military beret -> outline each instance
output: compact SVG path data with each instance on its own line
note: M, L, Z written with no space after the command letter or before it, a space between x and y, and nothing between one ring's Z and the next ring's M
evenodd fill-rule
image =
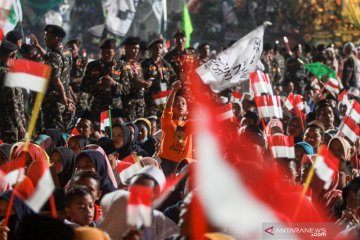
M150 41L147 47L148 48L150 48L154 45L159 43L164 44L164 43L163 39L161 39L157 38L159 39L155 39L151 41Z
M6 40L4 40L3 42L2 40L0 47L0 51L2 55L6 55L17 50L18 50L17 46L14 44Z
M116 40L112 38L108 38L108 39L103 40L100 45L100 49L116 49Z
M66 44L67 45L75 44L79 47L81 43L80 40L76 39L71 39L73 40L69 40Z
M20 32L16 31L11 31L7 33L5 38L7 39L5 40L11 41L9 42L15 43L19 40L22 39L22 34Z
M64 29L61 27L57 25L52 25L48 24L50 25L46 25L45 30L46 32L54 34L54 35L62 38L66 37L66 33Z
M141 41L142 40L138 37L130 36L126 38L125 38L123 42L122 41L122 45L126 46L127 45L140 45Z
M176 38L182 38L186 37L185 32L183 31L177 31L174 35L173 37Z

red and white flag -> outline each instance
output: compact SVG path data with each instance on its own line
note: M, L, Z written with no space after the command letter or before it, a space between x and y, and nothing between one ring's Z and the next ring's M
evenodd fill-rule
M348 108L352 105L351 104L349 100L348 94L346 90L343 90L338 97L338 102L342 104L347 106Z
M234 90L232 93L232 95L230 101L230 102L234 103L238 103L241 102L242 98L243 98L243 94L238 92L239 91Z
M231 119L235 116L234 115L232 107L232 105L231 103L220 106L216 110L217 114L216 117L217 121L222 121Z
M267 95L265 96L256 96L255 99L257 106L260 118L264 118L268 117L269 118L273 117L278 118L282 118L283 116L281 106L281 101L279 96Z
M100 117L100 130L105 131L106 126L107 127L110 127L110 111L112 110L101 112Z
M14 60L9 69L9 71L6 75L5 82L5 86L10 87L15 87L26 88L36 92L40 92L45 93L47 87L47 83L49 78L51 69L48 65L37 62L32 61L23 59Z
M286 136L281 134L278 135L273 135L268 137L269 144L272 154L274 158L285 158L294 159L295 157L294 141L294 137L292 136Z
M346 115L353 119L357 124L360 124L360 104L356 101L352 101L351 107L347 110Z
M250 82L251 82L255 97L256 96L260 96L265 94L268 95L273 95L273 93L271 83L269 78L268 75L259 70L255 71L257 72L250 72L249 74Z
M156 105L160 106L161 105L165 105L167 101L167 99L171 92L171 90L166 90L168 91L162 91L156 94L152 95L152 97L154 100Z
M305 108L305 106L303 102L302 96L297 94L290 93L287 99L284 104L290 112L295 107L298 109L296 110L303 111Z
M354 144L355 144L359 136L360 132L360 128L352 118L348 116L345 116L339 127L339 131L338 131L337 135L342 137L346 137Z
M339 94L340 90L340 83L335 79L330 77L325 83L324 85L325 89L326 89L331 92L335 94Z
M134 185L129 188L130 195L129 196L127 208L127 223L132 226L141 227L141 226L150 227L152 220L152 204L153 192L152 188L146 186Z
M335 175L338 171L339 164L339 160L329 152L325 146L321 146L319 153L316 158L314 164L315 173L318 178L324 182L323 189L328 190L335 179Z
M9 184L11 186L15 185L18 182L22 181L22 180L24 176L26 160L25 155L23 155L16 159L8 162L0 166L0 173Z
M23 200L27 206L29 206L34 212L38 213L42 207L46 202L52 194L55 188L55 186L49 169L46 161L38 160L40 161L33 161L28 170L26 175L24 179L15 189L17 196Z

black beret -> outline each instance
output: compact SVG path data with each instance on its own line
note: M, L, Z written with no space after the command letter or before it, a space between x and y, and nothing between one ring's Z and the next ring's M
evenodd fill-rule
M126 38L125 38L123 42L122 41L122 45L126 46L127 45L140 45L141 41L142 40L138 37L130 36Z
M186 35L184 31L177 31L174 35L173 37L176 38L182 38L186 37Z
M111 139L105 137L98 139L97 145L98 145L105 151L106 155L113 154L117 151L113 142Z
M17 46L14 44L6 40L4 40L3 42L2 40L0 47L0 51L2 55L6 55L17 50L18 50Z
M20 32L16 31L11 31L7 33L6 36L6 40L11 41L9 42L15 43L19 40L22 39L22 34Z
M71 39L73 40L69 40L66 44L67 45L75 44L79 47L81 43L80 40L76 39Z
M61 27L57 25L52 25L48 24L50 25L46 25L45 30L46 32L54 34L54 35L62 38L66 37L66 33L64 29Z
M108 38L108 39L103 40L100 45L100 49L116 49L116 40L112 38Z
M155 39L151 41L150 41L147 47L148 48L150 48L154 45L159 43L164 44L164 43L163 39L157 38L159 39Z

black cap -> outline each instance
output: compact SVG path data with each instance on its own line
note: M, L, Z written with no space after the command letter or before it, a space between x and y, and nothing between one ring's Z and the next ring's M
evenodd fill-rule
M5 39L15 44L18 40L22 39L22 34L20 32L16 31L11 31L7 33L5 38L7 38Z
M176 38L182 38L186 37L186 35L184 31L177 31L174 35L173 37Z
M151 41L150 41L147 47L148 48L150 48L154 45L159 43L164 44L164 43L163 39L157 38L159 39L155 39Z
M100 45L100 49L114 49L115 51L116 47L116 40L112 38L108 38L108 39L103 40L101 44Z
M6 40L4 40L3 42L2 40L0 47L0 51L2 55L6 55L10 54L10 53L15 51L18 50L17 46L14 44Z
M100 139L99 139L97 143L97 145L98 145L105 151L106 155L112 154L116 152L117 151L113 142L111 139L104 137Z
M52 25L48 24L50 25L46 25L45 30L46 32L54 34L54 35L62 38L66 37L66 33L64 29L61 27L57 25Z
M125 38L123 42L122 41L122 45L126 46L129 45L140 45L141 41L142 40L138 37L130 36L126 38Z
M79 47L81 43L80 40L76 39L71 39L73 40L69 40L66 44L67 45L75 44Z

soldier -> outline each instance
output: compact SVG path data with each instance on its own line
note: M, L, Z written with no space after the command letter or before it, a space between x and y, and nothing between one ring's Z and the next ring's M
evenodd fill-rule
M211 59L210 48L210 44L207 42L203 42L205 43L200 44L197 49L198 51L198 57L197 61L198 65L201 65L207 62Z
M76 95L77 104L76 105L76 119L82 115L84 111L89 110L90 110L89 101L89 94L84 92L80 91L80 88L81 82L85 72L85 68L87 64L88 60L86 56L79 56L79 53L80 41L76 39L68 41L66 45L70 51L72 56L72 62L73 62L70 74L71 80L70 79L70 84L72 89Z
M0 124L1 138L4 142L12 144L16 142L25 137L26 131L25 129L26 125L24 110L23 105L23 99L22 90L18 88L13 88L5 87L4 84L6 73L8 72L10 63L16 56L17 46L9 41L3 40L0 46L0 113Z
M145 111L145 102L144 95L145 91L150 87L152 83L150 79L144 80L143 75L142 69L139 63L136 61L138 54L140 46L140 38L136 37L129 37L124 40L122 44L124 47L125 53L120 59L121 66L121 70L120 77L122 81L130 82L130 90L129 94L123 95L122 98L123 105L124 115L129 121L133 121L138 118L144 117Z
M121 96L129 93L130 87L129 81L126 79L121 79L120 76L121 72L120 65L115 59L116 51L116 39L106 39L101 43L100 48L101 58L91 62L87 65L84 76L81 83L81 90L88 93L94 98L90 108L93 114L95 119L100 119L100 112L109 110L110 106L113 109L122 109L122 105Z
M178 78L180 78L180 74L183 69L182 70L183 63L187 53L185 46L186 42L186 37L184 32L182 31L178 31L180 32L175 33L174 37L176 45L176 47L172 50L167 53L164 57L165 60L170 63L172 67L177 75Z
M170 89L172 84L177 78L176 74L168 62L162 58L164 48L164 44L162 39L157 39L150 42L148 46L149 52L150 50L151 57L143 61L141 65L145 79L152 82L151 86L145 93L146 112L146 116L150 116L154 115L160 117L163 110L162 106L156 105L152 95L158 94L160 92L165 91Z
M45 35L44 39L48 50L46 53L41 47L36 37L32 34L30 35L32 44L39 49L44 58L44 62L52 67L51 75L49 81L49 86L43 101L42 108L43 126L45 129L50 128L56 128L62 131L66 130L71 117L69 115L75 111L75 106L74 101L70 98L69 89L71 63L71 59L68 52L63 52L62 41L66 34L64 29L56 25L46 25L45 29Z
M20 50L22 46L22 34L20 32L16 31L11 31L7 33L5 39L6 37L6 40L16 45L18 50Z

